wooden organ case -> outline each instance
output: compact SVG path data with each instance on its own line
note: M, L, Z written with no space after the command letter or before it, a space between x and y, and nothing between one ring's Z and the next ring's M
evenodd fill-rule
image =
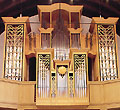
M44 6L45 5L39 5L38 8L40 24L40 29L39 27L40 35L40 48L36 48L37 66L36 70L37 69L36 73L37 75L36 79L37 77L36 96L37 94L36 100L36 104L39 105L54 105L55 103L59 105L64 105L62 104L71 105L75 105L79 104L88 105L89 103L89 98L88 94L89 92L87 88L88 76L88 51L89 49L84 47L84 43L81 43L82 38L81 36L81 32L82 30L80 20L83 6L72 6L62 3L56 3L56 4Z
M12 80L24 81L27 80L27 76L26 72L27 73L26 69L27 65L25 53L26 45L26 40L28 36L28 34L31 30L29 22L29 17L19 17L15 19L16 18L8 17L2 17L3 20L5 24L5 40L4 45L5 43L4 48L4 68L3 72L4 70L3 78L6 78Z
M96 67L95 72L94 77L100 81L113 80L118 78L119 76L119 71L118 56L117 51L118 53L117 40L116 27L116 23L118 20L118 18L113 18L111 17L107 19L97 17L93 17L92 19L92 23L90 27L90 31L93 35L93 37L96 37L96 55L95 62L94 62L96 66L94 67Z
M117 18L111 18L105 19L96 17L95 19L93 16L92 22L90 26L90 32L85 35L82 34L81 18L82 10L83 6L75 6L62 3L56 3L51 5L38 5L39 21L40 21L39 34L31 33L30 25L28 17L20 17L16 18L8 17L4 17L2 18L5 23L5 37L4 60L4 73L2 77L12 80L28 81L28 65L29 67L28 59L32 57L36 57L36 106L51 105L73 105L71 106L78 105L84 105L89 106L89 78L88 76L92 76L92 81L103 81L117 79L119 76L119 67L118 63L117 46L116 27ZM92 61L89 68L89 59ZM91 74L89 75L89 69L92 69Z

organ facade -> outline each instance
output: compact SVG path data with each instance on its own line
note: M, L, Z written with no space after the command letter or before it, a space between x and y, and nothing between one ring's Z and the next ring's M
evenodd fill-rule
M70 5L62 3L56 3L51 5L38 5L38 14L40 25L39 29L39 34L35 34L34 32L31 32L29 17L20 17L16 18L8 17L2 17L5 24L4 47L4 65L1 82L6 86L7 85L12 88L10 93L6 94L2 93L3 95L0 95L1 99L0 104L3 100L4 103L4 96L8 96L9 101L5 101L6 106L1 104L1 107L11 108L14 109L24 110L41 109L85 109L106 110L112 108L108 106L112 101L113 97L113 108L119 105L119 92L114 92L113 90L119 91L119 62L117 42L116 25L118 18L111 18L106 19L98 17L93 17L90 26L89 32L85 35L82 34L83 29L81 25L81 18L83 6ZM31 73L36 76L36 81L31 82L29 78L30 73L29 64L29 59L35 57L36 68L33 67L37 73ZM0 84L1 89L8 92L10 88L4 87ZM110 88L112 84L113 88Z

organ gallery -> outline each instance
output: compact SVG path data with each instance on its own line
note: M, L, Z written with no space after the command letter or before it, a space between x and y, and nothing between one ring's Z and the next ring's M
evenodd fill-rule
M83 31L81 19L83 7L82 5L70 5L63 3L57 3L50 5L38 5L38 16L40 25L38 29L39 31L39 35L31 31L31 27L29 17L19 17L15 18L11 17L1 17L5 24L4 45L4 51L3 68L2 79L0 79L1 83L3 83L4 87L0 84L2 90L8 91L7 85L11 88L10 93L4 95L0 95L1 99L0 104L8 94L8 103L6 99L4 107L1 103L1 107L16 109L23 110L29 110L50 109L77 109L84 110L82 109L97 110L111 110L112 106L107 106L113 101L113 108L119 107L119 82L119 62L117 38L116 29L116 24L119 18L114 17L110 17L106 19L102 17L92 17L92 19L89 30L86 34L82 34ZM29 78L30 74L30 69L35 69L35 73L31 73L34 75L36 80L32 82ZM29 59L35 57L35 66L30 66ZM114 103L116 104L114 107Z

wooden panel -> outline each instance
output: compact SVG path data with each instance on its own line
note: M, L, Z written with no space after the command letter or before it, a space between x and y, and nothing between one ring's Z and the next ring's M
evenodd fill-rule
M7 103L5 102L10 103L17 104L18 102L18 85L13 83L9 83L3 82L0 81L0 91L1 89L0 96L0 102L2 102ZM7 100L5 98L6 96Z
M115 106L115 104L120 103L120 80L109 80L111 81L106 81L102 82L98 81L93 82L89 82L90 86L90 104L95 104L93 105L97 104L99 105L101 104L105 105L106 104L112 104L112 106Z
M120 102L120 82L116 82L114 83L109 83L104 85L104 93L105 99L105 103L113 103Z
M50 27L50 13L48 12L42 12L42 23L41 21L42 28L45 28L46 29Z
M55 3L56 4L48 5L38 5L38 10L40 10L42 12L53 12L55 10L59 9L59 3ZM82 10L83 6L74 6L63 3L60 3L61 5L61 9L71 12L80 12ZM48 9L49 9L49 10L48 11Z
M80 25L79 22L80 24L79 17L80 16L78 12L71 12L71 27L76 29L79 28L80 28Z
M16 81L5 79L0 79L0 107L11 108L18 108L16 107L20 104L34 104L34 92L35 86L34 88L35 82L22 82Z
M34 90L35 88L34 84L28 84L30 83L26 84L27 83L19 85L19 102L22 104L30 104L34 103L34 96L35 92L34 94L35 90Z
M90 104L99 104L103 102L103 86L101 85L90 85Z

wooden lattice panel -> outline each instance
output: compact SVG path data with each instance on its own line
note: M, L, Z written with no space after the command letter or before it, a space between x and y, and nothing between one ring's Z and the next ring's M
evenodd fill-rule
M56 97L56 73L51 73L51 97Z
M107 25L99 24L98 27L98 37L99 53L99 61L100 71L101 81L108 80L116 79L117 77L117 62L116 55L115 46L116 48L115 38L114 25Z
M39 97L44 97L44 98L49 96L50 94L49 95L50 91L50 54L39 54L38 57L38 79L37 77L38 83L37 85Z
M87 67L86 58L86 54L74 54L74 65L75 79L75 96L78 97L85 97L86 96L87 82Z
M24 36L24 25L22 24L14 25L8 24L7 26L6 37L5 52L5 61L4 59L5 68L4 66L5 78L6 78L14 80L20 80L20 81L22 80L23 66L23 52Z
M70 97L74 97L74 80L73 73L69 73L68 86L69 84L69 93Z

